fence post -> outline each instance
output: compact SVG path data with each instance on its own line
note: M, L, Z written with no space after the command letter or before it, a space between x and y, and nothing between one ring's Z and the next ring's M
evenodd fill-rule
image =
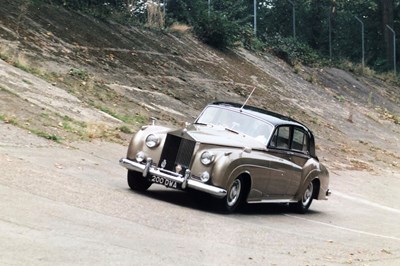
M365 52L364 35L364 25L363 21L356 16L355 17L361 24L361 29L362 35L361 33L362 43L362 67L364 70L365 64Z
M253 4L254 8L254 34L256 37L257 33L257 0L254 0Z
M332 30L331 15L331 11L330 9L328 16L328 32L329 48L329 57L331 61L332 59Z
M396 34L394 30L388 25L385 26L392 32L393 36L393 63L394 73L396 76Z
M295 20L296 22L295 13L295 5L294 0L292 1L293 0L288 0L292 6L292 20L293 36L294 40L296 37L296 31Z

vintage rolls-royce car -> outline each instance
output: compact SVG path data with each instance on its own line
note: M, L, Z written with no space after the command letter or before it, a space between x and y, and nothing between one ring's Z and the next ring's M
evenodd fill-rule
M287 203L300 213L306 213L313 199L325 200L330 195L328 171L319 161L316 155L313 133L302 124L284 116L255 107L225 102L216 102L206 106L194 123L188 124L183 129L176 129L155 125L143 126L133 137L128 148L127 157L120 159L120 165L128 169L127 179L130 189L138 191L145 191L154 183L163 185L169 188L186 190L194 192L198 191L212 195L225 211L232 212L240 205L244 207L246 203Z

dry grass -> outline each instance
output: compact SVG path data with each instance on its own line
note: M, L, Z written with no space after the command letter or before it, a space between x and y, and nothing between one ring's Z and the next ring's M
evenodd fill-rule
M379 118L384 120L392 122L396 124L400 124L400 116L398 116L389 112L386 108L376 107L375 109L378 113L379 114Z
M0 59L26 72L33 74L37 76L41 76L43 75L43 71L34 65L24 54L25 53L19 53L16 51L12 51L6 47L2 46L0 46Z
M339 144L340 151L346 154L357 155L357 156L361 155L361 152L346 144Z
M191 29L191 27L185 24L175 23L173 23L169 28L171 32L178 33L185 33L190 31Z
M352 158L353 159L349 159L350 165L349 169L354 170L361 170L371 171L373 170L369 164L368 163L361 160Z
M110 130L109 126L106 125L101 123L88 123L86 128L85 131L85 135L90 139L96 139L100 138L109 137L110 134Z
M148 2L147 7L147 26L151 27L160 28L164 28L165 22L164 14L162 9L161 8L160 4L160 0L158 0L157 3Z

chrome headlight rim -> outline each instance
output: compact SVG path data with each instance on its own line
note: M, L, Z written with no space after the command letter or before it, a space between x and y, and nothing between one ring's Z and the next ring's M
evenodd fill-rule
M215 158L215 157L214 153L213 153L209 151L205 151L201 154L200 159L201 163L206 166L208 166L214 162Z
M158 147L161 141L160 137L154 134L150 134L146 137L145 142L145 143L147 147L153 149L151 148L155 148Z

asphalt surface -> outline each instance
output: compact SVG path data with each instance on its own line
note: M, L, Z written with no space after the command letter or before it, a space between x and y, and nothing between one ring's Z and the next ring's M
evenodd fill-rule
M331 187L333 194L328 201L314 201L308 214L300 215L292 212L284 205L251 205L247 210L229 215L219 213L213 206L195 201L187 193L154 185L145 193L140 194L129 190L126 181L126 171L118 165L118 159L126 154L126 146L96 141L89 143L58 144L40 138L0 121L0 265L210 265L400 265L400 216L399 201L400 173L388 170L373 173L367 172L331 171Z

